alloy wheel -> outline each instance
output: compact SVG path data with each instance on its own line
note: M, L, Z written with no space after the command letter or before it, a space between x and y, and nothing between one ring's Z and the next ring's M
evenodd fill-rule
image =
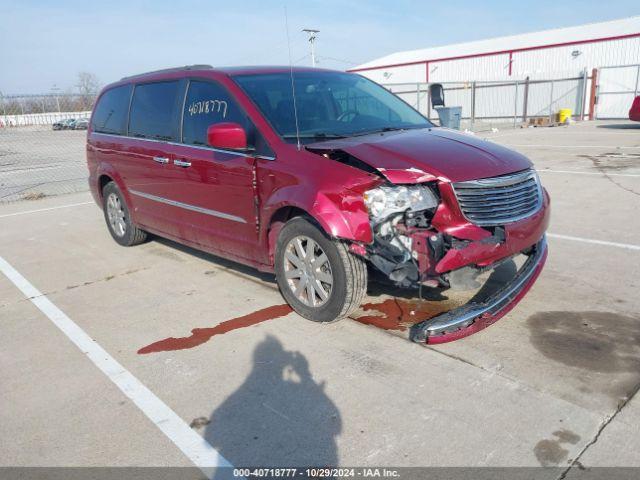
M294 296L305 305L312 307L320 307L327 302L331 294L334 280L329 259L318 243L310 237L304 236L296 236L290 240L286 246L283 259L285 276L287 284Z
M106 205L107 207L107 216L111 227L114 233L119 237L123 237L126 232L126 227L125 212L120 198L114 193L110 193L107 199Z

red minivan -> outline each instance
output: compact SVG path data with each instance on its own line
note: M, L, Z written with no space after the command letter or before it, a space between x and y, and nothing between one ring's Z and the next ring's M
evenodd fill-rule
M95 105L88 132L87 151L90 187L96 201L103 209L108 229L117 243L128 247L145 241L148 232L270 272L274 272L282 295L297 313L313 321L326 322L349 316L360 304L367 289L368 272L374 271L396 285L408 288L449 288L455 271L483 272L520 253L527 258L513 278L487 298L415 324L410 331L413 341L439 343L462 337L487 326L509 311L533 284L546 259L545 231L549 221L549 198L528 158L491 142L435 126L420 113L378 84L355 74L320 69L279 67L244 67L217 69L207 66L190 66L127 77L104 88Z

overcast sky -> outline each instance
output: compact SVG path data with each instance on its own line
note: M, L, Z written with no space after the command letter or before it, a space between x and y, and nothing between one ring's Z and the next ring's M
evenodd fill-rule
M199 63L218 65L288 64L284 10L285 2L288 11L292 61L308 65L308 44L301 28L321 29L316 45L321 67L344 69L396 51L428 47L640 15L640 0L593 1L589 0L521 1L484 0L468 1L446 0L440 1L382 0L230 1L133 1L108 0L103 2L58 0L52 1L0 0L0 91L4 94L49 92L54 84L63 91L74 90L78 71L93 72L103 85L127 75L165 67Z

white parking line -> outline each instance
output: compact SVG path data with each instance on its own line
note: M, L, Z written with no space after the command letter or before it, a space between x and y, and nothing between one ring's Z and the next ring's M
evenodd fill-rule
M589 148L610 149L614 150L625 149L640 149L640 146L623 146L601 145L552 145L530 144L515 144L501 143L502 146L513 147L528 147L541 149L550 148L567 148L571 149L582 148Z
M96 202L81 202L79 203L69 204L52 207L32 210L17 212L8 214L4 214L0 215L0 218L10 217L35 213L53 210L85 205L93 204Z
M0 271L43 313L137 406L187 457L209 477L213 474L214 469L220 467L233 467L228 461L204 439L187 425L176 413L127 370L74 322L5 260L0 256Z
M584 131L580 131L565 129L550 129L533 128L529 129L516 129L509 132L502 130L495 135L498 136L513 134L527 134L542 135L546 136L554 133L557 136L582 135L587 135L591 137L599 135L607 136L614 135L625 135L629 137L637 134L640 128L634 128L615 130L611 129L607 129ZM494 135L487 132L487 135Z
M539 173L557 173L572 174L589 175L604 176L606 173L606 176L627 177L640 177L640 174L624 174L604 172L589 172L569 170L540 169L536 171Z
M636 250L640 251L640 245L627 244L605 241L571 236L558 234L548 233L547 234L548 237L580 242L601 245L609 246L626 249L632 250Z

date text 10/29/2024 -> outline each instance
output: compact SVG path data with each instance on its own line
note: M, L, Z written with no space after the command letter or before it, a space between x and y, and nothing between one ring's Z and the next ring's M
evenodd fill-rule
M400 475L397 469L381 468L310 468L234 468L233 473L234 477L256 478L272 478L276 477L289 478L398 478Z

